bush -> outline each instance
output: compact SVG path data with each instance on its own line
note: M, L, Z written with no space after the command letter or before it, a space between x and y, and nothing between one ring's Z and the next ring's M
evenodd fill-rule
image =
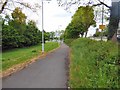
M39 43L41 43L42 32L37 28L39 27L37 27L35 22L31 20L27 22L26 23L26 18L27 18L24 13L23 14L21 10L18 6L11 14L12 18L8 15L5 16L5 18L1 18L4 20L1 22L2 26L2 49L5 50L11 49L15 48L26 47L38 44Z
M96 41L88 39L81 38L81 39L74 40L71 44L71 50L72 48L71 54L70 71L70 79L69 84L71 88L106 88L120 88L119 84L118 84L120 76L118 72L120 67L118 61L119 61L118 52L118 48L116 44L111 42Z
M26 27L23 33L21 33L21 31L13 27L9 25L5 25L5 23L2 28L2 48L3 50L17 48L21 47L25 47L35 45L39 43L41 43L42 39L41 41L42 34L41 31L39 31L37 27L33 24L29 23L31 24L26 25Z
M70 44L76 39L65 39L64 43L65 42L68 46L72 45Z

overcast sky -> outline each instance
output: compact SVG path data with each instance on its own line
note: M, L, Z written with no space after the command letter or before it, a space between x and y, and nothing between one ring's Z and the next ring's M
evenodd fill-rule
M44 0L43 0L44 2L44 30L48 32L52 31L61 30L65 30L65 29L70 22L71 22L71 18L74 14L76 9L77 8L73 7L72 8L71 11L72 9L71 13L66 11L65 9L64 11L64 7L59 7L57 1L58 0L51 0L48 4L48 1ZM41 29L42 23L41 25L42 19L41 17L42 13L41 8L37 10L37 13L34 12L33 14L33 12L29 10L23 9L23 13L25 13L27 15L28 19L33 20L38 23L37 24L37 25L40 30L43 30ZM22 0L25 2L29 2L30 4L39 3L40 6L41 4L41 0L30 0L32 1L28 0ZM90 27L88 34L91 35L94 33L95 33L95 28ZM105 4L106 2L109 6L110 4L111 3L107 1L109 0L105 0ZM18 6L17 4L16 6Z
M61 30L65 30L65 29L70 22L71 20L71 18L75 12L76 9L72 9L72 13L68 12L65 10L64 11L64 7L59 7L57 1L55 0L51 0L49 3L45 0L44 1L44 30L48 32L52 31ZM37 26L38 26L40 30L42 30L41 27L42 23L41 25L41 18L42 20L41 15L42 15L41 8L38 13L38 15L29 11L30 12L26 13L29 19L32 19L36 21L37 22ZM93 35L94 32L95 34L95 28L91 27L90 28L88 33L89 35L87 36ZM36 0L36 2L42 3L41 2L41 0ZM107 2L108 5L110 5L110 2ZM106 1L108 0L104 0ZM35 1L33 2L35 3ZM32 1L31 2L32 4Z
M70 22L71 21L71 17L72 17L74 13L67 12L63 7L59 7L56 0L53 0L48 3L47 0L46 2L45 0L43 6L44 4L44 30L49 32L51 31L55 31L59 29L60 30L62 29L63 31ZM26 15L28 16L28 19L31 19L37 22L37 25L41 31L41 24L42 26L41 21L42 21L41 14L42 16L41 8L37 13L37 14L30 11L27 11ZM37 0L35 0L40 2L38 3L42 3L40 1L42 0ZM26 10L22 11L25 12L26 12Z

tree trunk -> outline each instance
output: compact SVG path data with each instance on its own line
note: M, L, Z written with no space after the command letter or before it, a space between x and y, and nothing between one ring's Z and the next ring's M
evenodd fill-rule
M81 37L83 37L83 34L81 34Z
M108 40L112 40L112 39L115 34L116 32L117 34L117 31L120 17L119 19L119 5L120 3L116 2L115 2L113 3L112 4L110 18L110 20L108 30Z
M86 32L85 33L85 39L87 36L88 31Z
M110 20L108 33L108 40L111 40L116 32L117 32L119 21L119 19L111 17Z
M82 38L84 36L84 32L80 33Z

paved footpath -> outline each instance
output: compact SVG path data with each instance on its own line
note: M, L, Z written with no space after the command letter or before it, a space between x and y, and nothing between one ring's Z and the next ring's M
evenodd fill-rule
M37 60L36 62L30 65L26 68L20 71L15 73L8 77L4 79L3 80L3 88L66 88L67 77L66 72L67 74L66 65L66 60L68 57L69 51L69 47L64 44L62 44L60 48L53 52L47 55L45 58Z

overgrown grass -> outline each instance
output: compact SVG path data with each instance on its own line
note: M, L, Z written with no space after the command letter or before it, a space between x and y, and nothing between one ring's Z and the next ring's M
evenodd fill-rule
M118 53L118 48L117 44L110 42L106 42L96 41L88 39L81 38L81 39L74 40L71 44L71 46L70 46L72 51L71 52L70 70L70 79L69 84L71 88L120 88L119 84L120 75L119 71L120 69Z
M41 54L41 44L38 45L25 48L21 48L17 49L9 50L2 53L2 69L3 71L9 68L14 65L21 63L22 63L35 57ZM54 49L58 47L60 45L56 42L49 42L45 44L45 52L47 52Z
M71 46L72 42L76 39L65 39L64 43L65 42L68 46Z

